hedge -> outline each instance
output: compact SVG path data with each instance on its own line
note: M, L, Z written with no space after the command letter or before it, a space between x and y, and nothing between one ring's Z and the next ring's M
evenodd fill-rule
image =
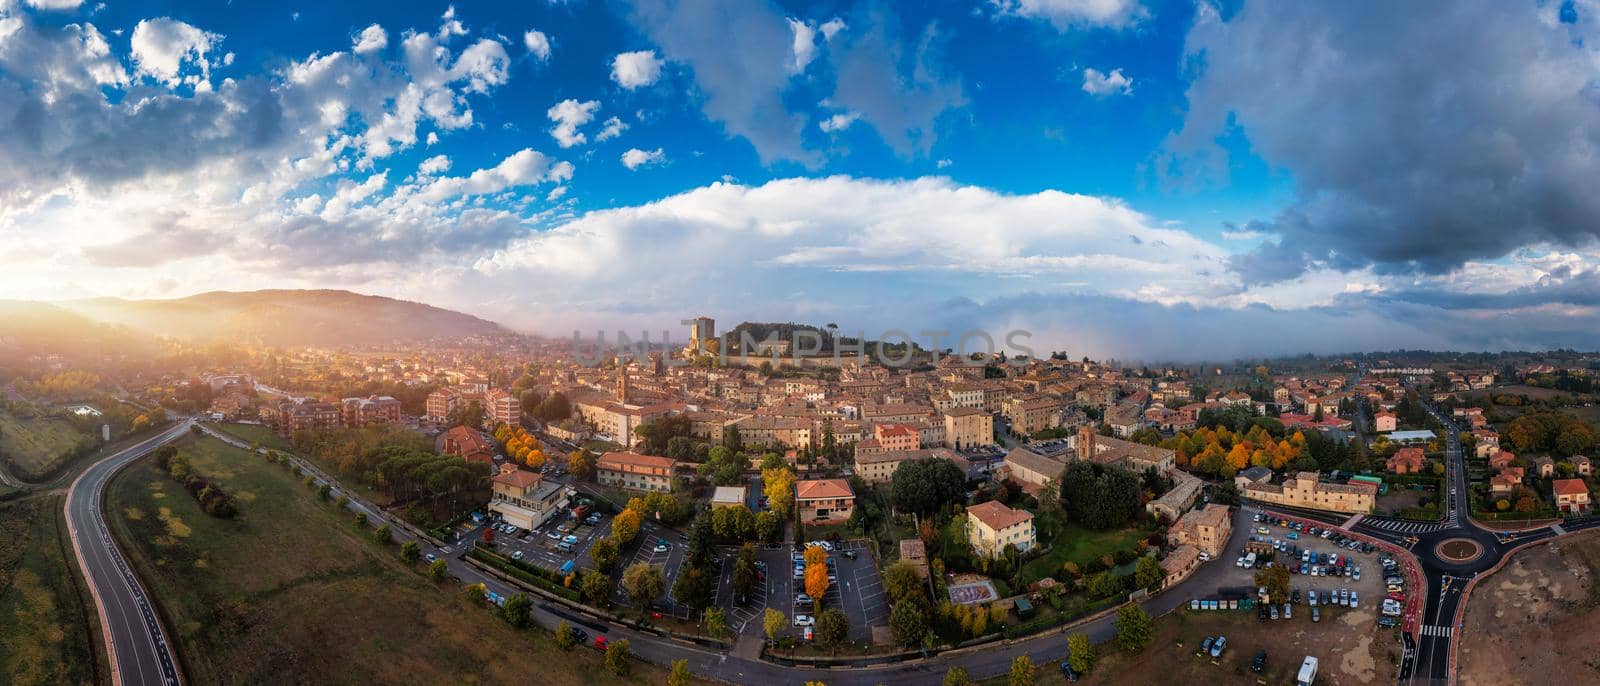
M575 590L564 586L556 577L556 573L521 561L508 558L480 547L474 547L470 554L474 558L520 580L574 602L580 602L582 596Z

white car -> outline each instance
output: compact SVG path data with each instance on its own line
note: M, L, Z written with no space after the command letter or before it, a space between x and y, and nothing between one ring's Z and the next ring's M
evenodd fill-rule
M804 593L801 593L796 595L795 602L798 604L811 603L813 600L809 595Z
M793 625L797 627L809 627L814 625L814 620L810 615L800 614L796 614L793 620Z
M512 555L512 559L519 560L523 559L524 555L523 551L517 550Z
M1200 552L1197 558L1202 562L1208 562L1212 559L1209 553L1205 552Z

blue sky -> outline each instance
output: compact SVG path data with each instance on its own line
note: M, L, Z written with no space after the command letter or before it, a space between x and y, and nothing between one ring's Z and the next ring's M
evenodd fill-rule
M1586 187L1600 163L1592 12L1588 3L1461 2L1442 14L1384 3L1326 6L1123 0L979 0L939 3L640 0L503 3L205 3L0 0L0 162L0 260L0 298L167 297L220 288L341 287L457 307L538 332L673 326L680 317L828 321L899 328L1030 328L1050 346L1124 357L1187 357L1413 346L1483 349L1580 345L1600 322L1596 205Z

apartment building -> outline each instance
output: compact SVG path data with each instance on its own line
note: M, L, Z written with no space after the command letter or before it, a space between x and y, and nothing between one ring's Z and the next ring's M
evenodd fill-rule
M676 461L669 458L643 455L631 452L607 452L600 457L596 466L597 481L601 484L634 490L670 492Z
M491 426L503 423L514 427L520 425L521 411L520 399L507 389L491 389L484 394L484 406L487 422Z
M372 424L398 424L401 420L401 402L391 396L378 396L374 395L364 398L346 398L341 400L341 423L346 426L357 427Z
M878 483L890 481L895 471L902 463L932 457L954 460L957 456L952 450L945 448L879 451L856 454L853 467L855 475L870 483Z
M443 422L458 405L462 402L464 394L453 388L441 388L429 394L426 401L424 420L435 422Z
M1000 557L1007 545L1014 545L1019 552L1025 552L1038 545L1032 514L1024 510L1010 508L996 501L989 501L967 508L967 540L977 555L993 558Z
M1003 404L1002 413L1011 422L1011 433L1027 436L1061 425L1061 403L1051 396L1040 394L1030 394L1009 399Z
M341 418L341 407L331 403L315 401L296 402L292 401L282 401L264 406L260 409L260 416L263 422L281 436L290 438L296 433L302 431L328 429L339 426Z

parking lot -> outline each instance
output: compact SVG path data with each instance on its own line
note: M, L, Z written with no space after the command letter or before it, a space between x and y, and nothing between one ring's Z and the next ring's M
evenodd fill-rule
M516 535L510 535L497 531L494 536L496 546L504 555L551 570L558 570L570 559L578 569L591 569L595 566L589 552L595 542L610 535L611 516L602 514L597 523L591 524L574 520L568 515L554 517L532 532L524 531ZM569 535L575 538L571 552L559 549L559 543ZM469 540L481 539L483 527L474 527L467 536Z
M794 549L788 546L770 546L759 550L757 558L767 565L766 578L743 604L737 603L732 592L732 572L738 549L728 548L719 553L725 559L719 580L717 604L728 610L731 628L741 635L763 636L762 616L768 607L782 611L788 620L788 635L801 636L804 628L793 626L796 615L815 616L813 603L796 600L804 591L804 581L794 576ZM889 611L877 565L864 541L847 541L836 545L829 557L833 562L834 581L822 599L822 609L837 608L845 612L850 621L850 639L862 641L871 640L871 627L887 625Z
M690 613L687 608L678 604L671 594L685 556L686 538L683 533L659 525L647 520L641 526L630 555L628 548L623 551L624 556L619 565L620 570L639 562L662 568L665 589L661 597L654 603L653 608L660 613L684 620L689 618ZM612 602L624 606L634 606L620 582L612 591Z
M1254 576L1257 570L1241 566L1239 559L1255 550L1259 569L1269 558L1272 564L1281 564L1289 568L1291 595L1298 593L1299 600L1291 603L1292 621L1303 621L1312 615L1311 593L1316 592L1318 613L1322 621L1328 621L1331 614L1347 625L1374 628L1380 619L1382 602L1389 594L1385 570L1380 561L1381 551L1356 544L1339 543L1341 532L1306 526L1299 530L1281 525L1270 516L1256 522L1257 512L1242 520L1248 535L1236 537L1234 545L1219 563L1230 565L1221 583L1225 587L1247 589L1255 587ZM1409 591L1401 582L1401 595Z

